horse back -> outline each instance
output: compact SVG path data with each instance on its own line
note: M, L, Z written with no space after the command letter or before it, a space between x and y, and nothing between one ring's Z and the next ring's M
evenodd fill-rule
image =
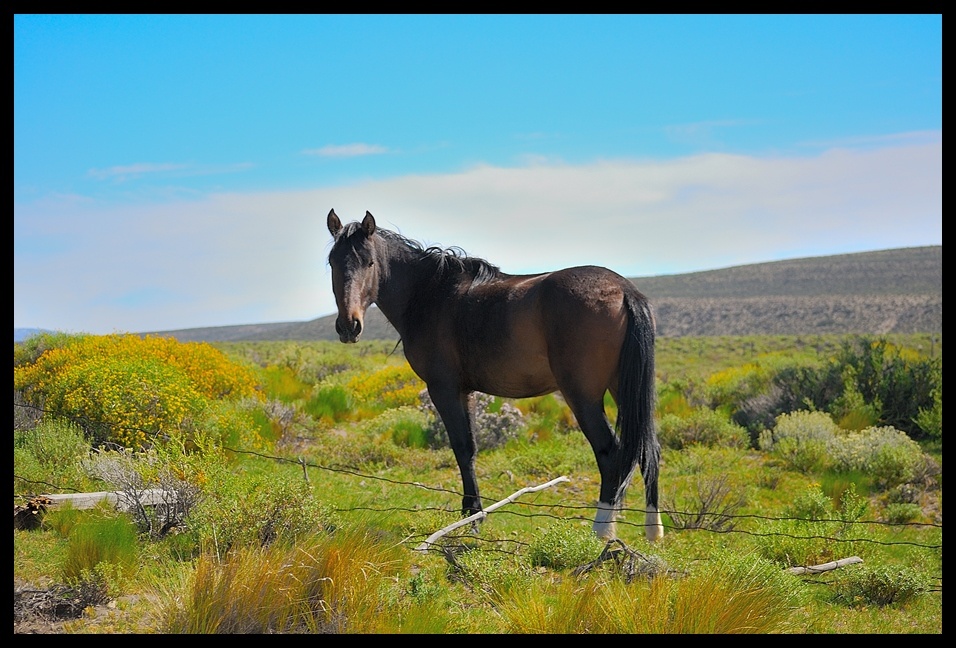
M585 266L536 275L504 275L494 281L461 289L436 301L431 316L423 319L417 335L405 341L406 355L424 380L458 380L466 388L502 396L523 397L538 395L561 389L572 373L587 367L587 392L616 387L617 363L627 324L624 296L629 291L637 292L629 281L605 268Z

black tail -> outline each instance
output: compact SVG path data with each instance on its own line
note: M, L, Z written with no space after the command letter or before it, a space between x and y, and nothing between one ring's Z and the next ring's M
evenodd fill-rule
M618 414L617 423L621 446L619 474L622 478L613 504L620 503L636 469L640 465L645 488L645 502L656 509L658 505L658 482L660 447L656 433L654 415L656 397L654 352L655 348L655 324L650 305L644 296L636 291L625 295L625 302L628 313L628 327L619 362Z

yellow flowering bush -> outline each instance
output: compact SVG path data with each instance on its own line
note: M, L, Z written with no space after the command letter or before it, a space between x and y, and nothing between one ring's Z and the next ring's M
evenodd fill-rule
M383 408L392 408L404 406L417 406L419 402L418 395L425 386L408 364L388 366L373 372L356 375L346 385L347 389L352 393L354 402L366 405L376 404Z
M256 378L250 371L230 361L219 351L205 343L181 343L171 338L114 334L104 336L82 335L59 338L63 346L48 349L33 361L14 367L14 390L22 392L25 401L50 413L74 420L98 441L110 441L132 448L146 447L157 434L189 433L203 416L211 402L258 396Z
M772 377L772 372L767 365L757 362L751 362L737 367L733 367L714 373L706 379L705 388L712 404L719 406L752 396L766 388Z

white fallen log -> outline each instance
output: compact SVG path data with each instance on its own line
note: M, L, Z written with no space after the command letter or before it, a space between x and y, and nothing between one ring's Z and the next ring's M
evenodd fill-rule
M138 505L151 506L170 503L175 500L175 493L158 489L147 489L137 493L135 500L131 495L122 491L67 494L50 494L44 496L52 500L51 508L69 506L75 509L90 509L104 501L120 510L128 510Z
M857 564L863 562L862 558L854 556L814 566L801 566L793 567L788 569L789 573L798 575L803 574L817 574L837 569L837 568L852 564Z

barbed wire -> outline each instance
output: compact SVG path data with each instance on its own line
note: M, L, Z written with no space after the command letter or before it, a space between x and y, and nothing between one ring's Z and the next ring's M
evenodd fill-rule
M421 483L394 479L362 472L354 468L332 467L297 459L292 459L254 451L224 448L232 452L255 455L262 458L360 477L364 479L383 481L390 484L408 486L461 497L463 493L453 489L425 485ZM751 531L739 529L717 529L701 526L693 529L722 534L736 533L758 537L786 537L797 540L823 540L842 543L868 543L883 546L911 546L929 549L941 549L943 545L904 541L883 541L870 538L843 538L820 535L798 535L791 533L767 531ZM870 525L884 527L926 527L942 529L942 525L930 522L893 523L874 520L845 520L837 518L811 519L793 516L771 516L755 514L730 514L714 512L702 514L723 519L754 519L766 521L794 521L825 524L854 525ZM519 504L524 507L568 511L593 511L593 505L581 505L550 503L545 504L523 501ZM496 510L496 515L504 514L528 518L542 517L557 520L567 520L567 517L545 512L525 513L512 508ZM433 510L446 511L450 509L438 507L412 509L396 507L356 507L352 509L336 509L343 511L363 509L384 512L395 511L410 512ZM630 522L619 517L616 524L643 529L644 523ZM622 507L620 513L647 513L646 509ZM661 513L676 514L689 512L674 509L659 509ZM664 525L671 530L681 530L685 528L675 525ZM569 519L589 520L584 515ZM497 500L486 496L482 500Z
M237 454L253 455L268 460L285 463L397 485L415 487L420 489L462 497L463 493L454 489L429 485L416 481L399 480L363 472L353 467L324 465L298 458L283 457L256 451L222 446L223 450ZM814 519L792 516L771 516L756 514L734 514L714 511L699 513L700 517L705 518L712 516L721 520L733 520L792 521L849 526L864 525L899 528L912 527L926 527L942 530L942 524L930 522L888 522L876 520L845 520L836 518ZM883 541L870 538L844 538L820 535L796 535L791 533L768 531L754 531L735 528L724 528L718 529L698 524L692 529L711 533L726 534L734 533L758 537L785 537L797 540L823 540L838 543L866 543L884 546L910 546L941 551L942 545L905 541ZM563 516L545 512L527 513L511 509L499 509L496 513L528 518L538 517L556 520L589 520L588 516ZM545 504L523 501L519 505L529 508L546 508L552 511L592 511L595 506L551 503ZM344 512L361 510L383 512L450 511L443 507L417 507L413 509L397 507L374 509L369 507L335 509ZM619 514L645 514L647 509L631 507L620 507ZM617 525L644 528L644 523L630 521L618 516ZM694 512L663 508L658 511L663 514L699 514ZM47 482L29 480L15 474L15 478L28 483L43 484L57 488L61 488ZM15 406L25 407L46 413L54 413L39 407L15 402ZM665 524L666 530L683 530L689 527ZM97 423L81 417L82 422L93 424ZM483 501L494 500L484 495Z

